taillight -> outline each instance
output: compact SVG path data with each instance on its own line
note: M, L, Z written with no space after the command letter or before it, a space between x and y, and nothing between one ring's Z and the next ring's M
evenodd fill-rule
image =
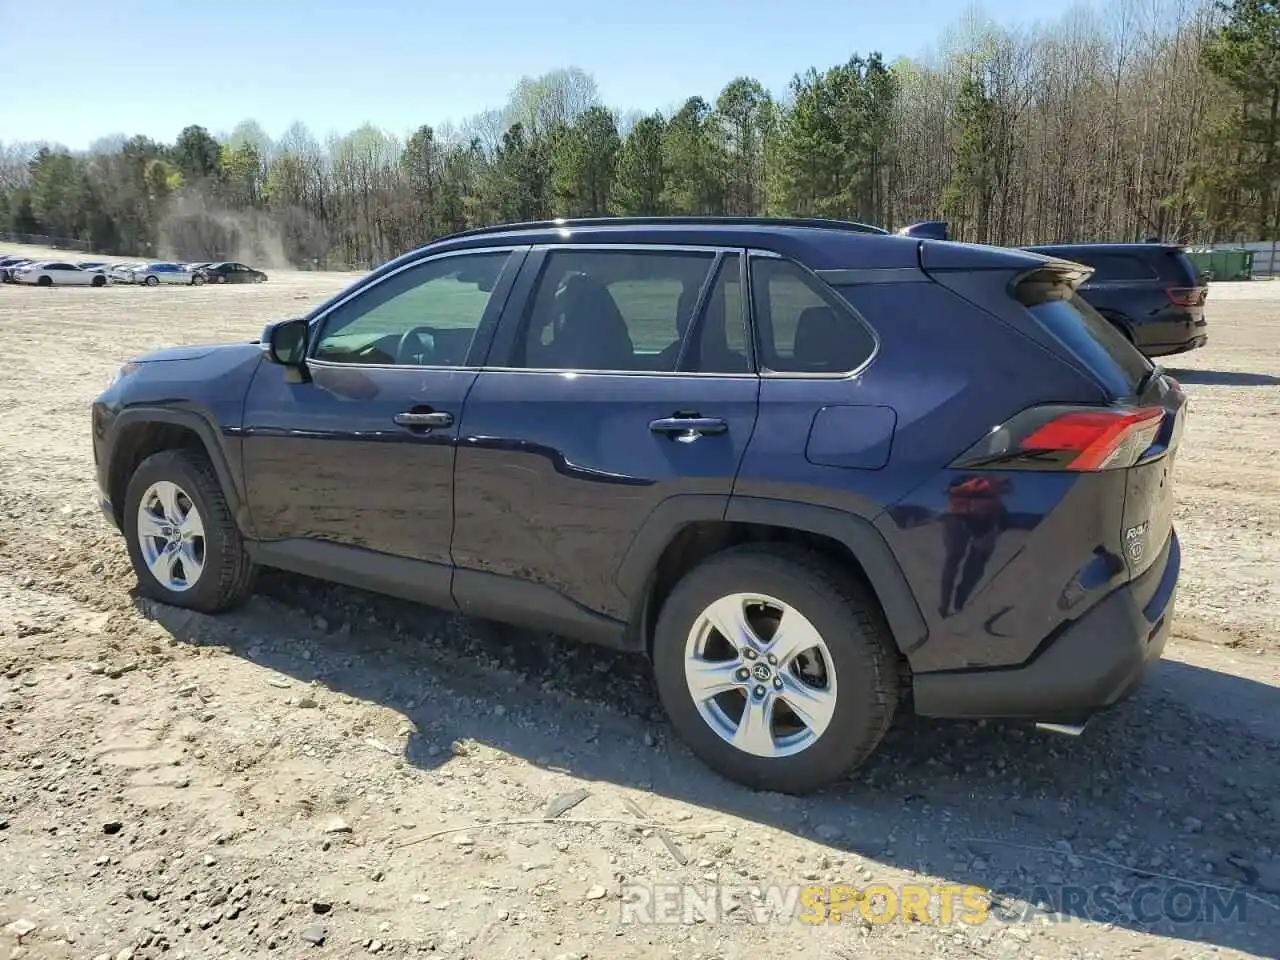
M1087 472L1131 467L1156 442L1166 413L1162 407L1087 407L1050 405L1028 409L993 430L951 464L955 468L1021 469Z
M1208 287L1172 287L1166 289L1167 295L1172 303L1179 306L1196 306L1203 305L1207 298Z

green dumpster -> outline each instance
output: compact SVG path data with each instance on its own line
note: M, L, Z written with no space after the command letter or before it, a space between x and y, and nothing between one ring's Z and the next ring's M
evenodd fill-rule
M1211 279L1219 281L1248 280L1252 275L1253 251L1242 249L1226 249L1196 248L1187 251L1187 255L1199 273L1209 275Z

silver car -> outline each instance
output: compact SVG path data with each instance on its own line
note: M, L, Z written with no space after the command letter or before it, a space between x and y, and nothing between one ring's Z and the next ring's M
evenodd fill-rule
M185 264L170 262L159 262L146 265L134 271L134 282L149 286L156 286L162 284L187 285L198 285L204 282L204 275L188 270Z

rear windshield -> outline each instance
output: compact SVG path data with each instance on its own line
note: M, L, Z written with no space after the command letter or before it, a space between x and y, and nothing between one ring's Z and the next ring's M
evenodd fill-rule
M1114 327L1068 286L1061 285L1054 288L1052 296L1034 298L1040 301L1029 304L1028 308L1045 329L1051 333L1098 378L1108 392L1117 397L1131 396L1137 392L1140 382L1152 368L1150 362Z
M1166 270L1161 271L1166 275L1176 284L1187 286L1197 286L1201 285L1199 273L1192 260L1182 250L1173 250L1168 253L1169 259Z

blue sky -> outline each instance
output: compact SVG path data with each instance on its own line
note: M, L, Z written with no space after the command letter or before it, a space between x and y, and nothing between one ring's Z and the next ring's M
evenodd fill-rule
M880 49L888 59L923 52L970 9L969 0L917 0L883 3L872 0L505 0L215 0L203 3L146 0L62 0L46 14L35 15L42 4L0 0L0 141L49 140L80 149L104 134L141 133L167 141L192 121L224 134L245 118L257 119L273 138L298 119L319 135L352 129L366 120L400 135L422 123L440 124L501 105L519 77L575 65L594 75L606 103L625 109L663 108L696 92L711 99L728 80L746 72L777 92L798 70L842 62L853 53ZM981 10L1002 24L1056 18L1064 7L1041 0L984 0Z

